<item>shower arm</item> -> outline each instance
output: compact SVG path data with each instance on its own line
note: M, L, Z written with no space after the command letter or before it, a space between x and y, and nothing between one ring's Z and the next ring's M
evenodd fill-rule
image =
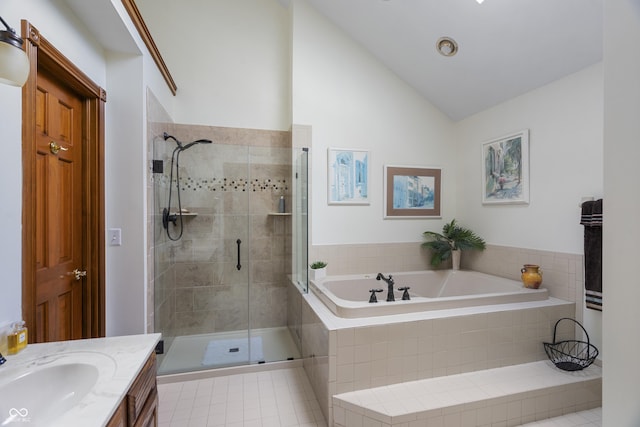
M178 147L179 148L183 148L182 143L173 136L168 134L167 132L164 132L163 135L164 140L172 139L177 143Z

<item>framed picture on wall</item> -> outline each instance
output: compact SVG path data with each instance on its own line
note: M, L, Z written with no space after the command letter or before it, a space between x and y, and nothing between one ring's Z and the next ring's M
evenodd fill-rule
M386 165L384 169L384 218L441 218L441 169L437 168L406 166L396 166Z
M369 152L365 150L328 148L328 204L333 205L367 205L370 203L369 198Z
M529 133L527 129L482 143L482 204L529 204Z

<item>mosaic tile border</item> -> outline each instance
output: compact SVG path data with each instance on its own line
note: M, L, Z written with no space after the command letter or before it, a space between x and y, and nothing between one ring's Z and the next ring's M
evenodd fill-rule
M181 179L181 191L199 191L222 192L255 192L278 191L289 191L289 181L285 178L264 178L260 179L256 178L252 179L244 178L197 178L187 177ZM164 175L156 175L151 178L153 183L157 183L163 188L168 188L169 178ZM178 180L174 179L171 184L175 187Z

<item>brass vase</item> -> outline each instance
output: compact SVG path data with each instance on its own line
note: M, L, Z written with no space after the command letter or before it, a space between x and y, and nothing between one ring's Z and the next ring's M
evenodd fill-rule
M532 264L525 264L521 270L521 278L523 283L526 288L538 289L542 282L542 271L540 266Z

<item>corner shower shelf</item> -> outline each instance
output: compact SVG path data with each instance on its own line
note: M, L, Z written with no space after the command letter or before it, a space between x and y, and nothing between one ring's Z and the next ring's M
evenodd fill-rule
M275 212L271 212L267 214L270 216L290 216L293 214L291 213L283 213Z

